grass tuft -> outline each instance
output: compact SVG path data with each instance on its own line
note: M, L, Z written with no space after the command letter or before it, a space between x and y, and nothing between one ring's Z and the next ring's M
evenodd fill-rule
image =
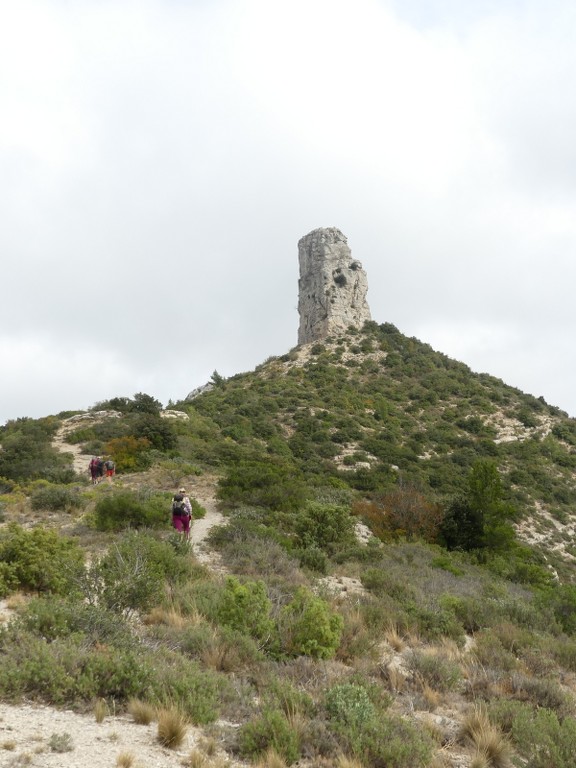
M106 700L101 698L95 702L93 711L95 719L98 724L102 723L109 712L108 706Z
M510 765L511 749L510 743L498 728L491 723L485 710L481 707L475 707L464 719L461 729L461 738L471 743L477 751L474 758L477 762L477 768L506 768Z
M116 760L116 764L117 768L132 768L135 762L135 757L132 753L128 752L122 752L117 756Z
M157 737L159 742L164 746L170 749L177 749L183 742L186 736L187 730L187 724L186 720L180 711L174 707L163 709L158 712L158 726Z
M258 760L255 764L255 768L287 768L287 764L283 757L271 746Z
M149 725L156 717L156 708L152 705L138 699L131 699L128 703L128 711L135 723L143 725Z

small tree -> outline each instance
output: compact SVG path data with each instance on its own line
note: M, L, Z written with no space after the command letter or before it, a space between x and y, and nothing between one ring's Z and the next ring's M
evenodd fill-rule
M440 532L441 538L449 549L480 550L499 551L507 548L514 542L514 531L509 521L514 515L515 509L503 499L504 492L496 464L492 461L483 459L476 462L471 469L464 494L454 500L448 508Z

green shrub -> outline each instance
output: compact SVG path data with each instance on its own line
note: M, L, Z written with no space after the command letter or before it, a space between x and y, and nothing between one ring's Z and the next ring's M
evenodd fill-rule
M0 531L0 590L18 589L59 594L66 594L73 589L83 569L83 552L75 541L59 535L53 531L38 527L28 531L15 523L11 523Z
M10 700L19 700L23 697L34 700L40 700L56 705L72 704L91 701L96 698L115 698L118 702L137 695L146 689L152 671L137 648L128 649L89 647L81 635L58 638L49 643L44 639L15 629L0 637L0 648L5 662L0 667L0 697Z
M297 554L300 566L306 568L307 568L320 574L326 574L328 569L328 559L326 553L316 545L312 545L298 551Z
M357 732L363 728L364 724L375 717L376 710L365 688L361 685L350 683L345 683L334 686L327 691L325 699L325 705L329 716L339 723Z
M146 439L151 447L161 451L167 451L177 446L177 436L171 424L165 419L152 413L144 413L137 418L132 427L133 434L137 439Z
M339 614L331 610L330 606L323 600L317 597L305 588L299 588L296 592L293 599L282 609L279 619L280 639L282 650L290 656L305 655L320 659L333 658L340 642L343 626L343 619Z
M346 545L350 545L354 540L354 521L347 508L334 504L326 504L315 501L309 501L295 513L292 522L295 531L298 546L303 549L313 546L325 551L331 552Z
M271 603L266 593L266 587L263 581L254 582L250 581L241 583L234 577L229 576L226 580L225 587L220 596L219 606L217 612L217 617L220 623L262 641L268 640L274 626L273 622L270 617Z
M385 716L377 721L369 721L363 732L357 751L358 757L367 765L375 766L375 768L423 768L429 764L433 750L433 744L431 738L424 732L402 719L389 716Z
M147 701L165 706L177 706L179 710L189 717L193 725L203 725L214 721L218 716L218 705L227 684L224 678L209 670L201 669L198 664L183 657L181 652L174 653L166 650L160 650L153 655L154 669L146 694Z
M534 711L520 710L512 720L511 736L519 752L528 759L531 768L572 768L576 751L576 720L570 717L559 720L556 714L550 710L544 708Z
M384 768L422 768L428 764L432 751L432 742L424 733L420 734L417 729L400 719L381 714L374 705L366 689L361 685L345 683L332 687L326 694L326 708L334 725L344 751L353 754L364 764Z
M82 634L90 645L101 644L111 644L119 648L132 646L134 641L130 626L113 613L100 606L92 606L83 601L53 596L47 596L30 600L16 621L18 627L50 642L56 639L73 635Z
M95 524L97 529L103 531L117 531L131 527L137 528L142 527L155 528L168 526L170 518L170 503L166 495L161 493L152 493L145 491L115 490L104 495L97 501L95 509Z
M147 438L128 435L128 436L115 438L104 444L102 452L106 455L110 455L115 462L117 471L121 473L143 471L147 469L151 466L151 460L149 451L152 446L150 442Z
M14 480L4 477L0 477L0 495L8 494L15 490L18 484Z
M455 689L461 678L461 672L459 666L454 662L445 657L436 654L434 655L417 651L413 651L408 658L409 667L414 674L430 686L434 690L444 693Z
M55 733L52 734L48 741L48 745L51 751L61 753L74 750L74 746L72 738L69 733L64 732L59 734Z
M31 496L31 505L34 510L46 509L51 511L64 510L81 507L82 501L79 491L76 489L61 485L48 484L36 489Z
M241 726L239 733L239 750L242 757L255 758L272 748L290 765L298 760L300 752L298 735L295 730L290 724L283 713L278 710L266 709L261 716Z
M190 498L192 510L192 518L195 520L204 518L206 515L206 510L197 500L192 498L191 500Z
M306 486L293 465L284 460L267 456L259 456L252 458L243 458L227 467L225 476L219 483L218 498L225 503L250 505L285 511L295 511L304 503L308 492Z
M144 611L162 600L166 584L174 587L191 574L191 563L187 558L176 551L169 541L161 541L146 533L131 531L124 534L101 560L93 563L88 569L83 584L84 593L89 604L102 606L111 611L128 615L136 610Z

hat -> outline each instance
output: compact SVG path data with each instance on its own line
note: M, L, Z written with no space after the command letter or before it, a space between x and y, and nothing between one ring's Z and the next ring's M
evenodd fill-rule
M186 493L186 489L184 488L180 488L179 491L179 493Z

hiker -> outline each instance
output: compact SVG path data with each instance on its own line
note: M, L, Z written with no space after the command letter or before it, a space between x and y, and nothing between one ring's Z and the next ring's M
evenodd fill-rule
M110 484L112 481L112 479L115 473L115 463L111 458L107 458L104 462L104 466L107 480Z
M187 496L185 488L180 488L176 494L174 494L172 501L172 525L178 532L183 534L185 540L188 541L190 537L190 525L192 513L192 506L189 497Z
M93 457L89 464L89 471L91 476L92 484L98 484L98 475L99 457Z
M102 458L101 457L97 457L97 480L98 484L103 478L104 474L104 462Z

